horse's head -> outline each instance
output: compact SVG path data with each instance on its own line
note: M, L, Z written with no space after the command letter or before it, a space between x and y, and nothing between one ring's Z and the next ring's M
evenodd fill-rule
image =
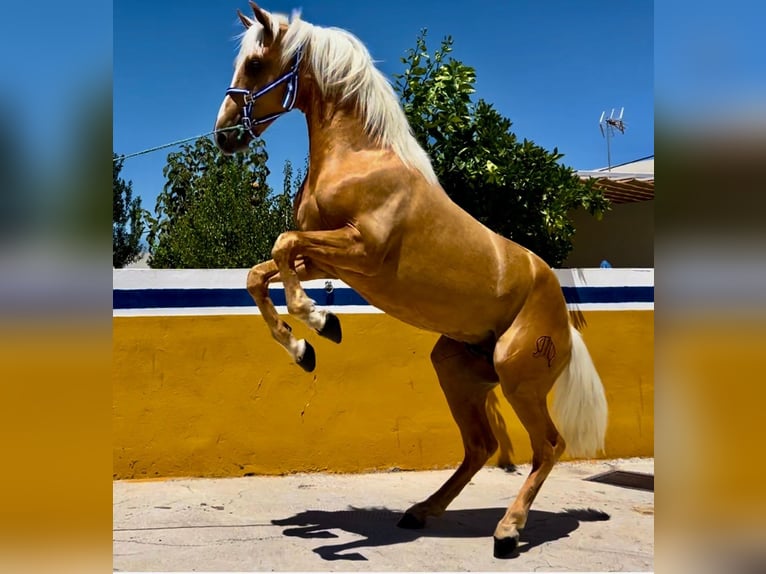
M219 110L215 126L217 132L215 142L224 153L232 153L246 148L252 139L260 136L275 118L293 108L298 88L298 66L300 62L300 51L289 61L285 62L282 51L282 40L287 29L287 18L280 15L273 15L250 2L256 20L237 12L245 30L242 36L240 51L236 59L233 79ZM228 129L239 125L243 130Z

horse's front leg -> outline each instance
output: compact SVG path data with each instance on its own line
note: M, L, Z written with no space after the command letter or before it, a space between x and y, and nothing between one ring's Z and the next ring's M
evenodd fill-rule
M334 314L316 308L315 302L308 297L300 284L300 268L296 263L301 258L308 259L319 265L337 269L343 269L370 275L379 265L378 251L366 244L358 230L350 226L335 230L302 232L292 231L283 233L277 238L272 252L272 256L284 286L288 312L305 322L320 334L329 338L337 331L339 343L340 327L338 319ZM308 353L313 353L313 349L306 343Z
M304 339L298 340L293 336L291 327L281 319L269 295L268 287L271 282L277 282L281 280L278 268L274 260L269 260L255 266L249 271L247 279L247 290L253 298L270 330L273 338L284 347L294 360L307 371L313 371L315 364L315 357L313 349ZM299 281L324 278L331 278L329 274L317 268L305 260L301 260L295 263L295 273ZM338 322L337 327L337 334L330 338L339 342L340 338L340 326Z

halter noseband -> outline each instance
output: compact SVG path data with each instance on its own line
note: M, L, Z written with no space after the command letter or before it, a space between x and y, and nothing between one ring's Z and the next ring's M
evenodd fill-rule
M266 123L292 110L295 104L298 88L298 69L302 55L302 50L298 49L291 67L286 73L257 91L234 87L229 87L226 91L226 95L242 94L244 98L244 105L242 109L242 125L254 138L259 137L251 130L255 126ZM286 83L286 92L282 103L283 111L272 113L257 119L251 118L253 103L260 97L271 91L282 83Z

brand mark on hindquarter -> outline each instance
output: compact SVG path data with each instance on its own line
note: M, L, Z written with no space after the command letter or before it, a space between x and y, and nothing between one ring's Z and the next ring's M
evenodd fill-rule
M540 336L536 342L536 349L532 357L542 357L546 359L549 367L550 367L556 354L555 346L550 336Z

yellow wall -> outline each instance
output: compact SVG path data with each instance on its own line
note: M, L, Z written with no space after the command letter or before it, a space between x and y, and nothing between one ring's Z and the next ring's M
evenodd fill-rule
M307 337L316 348L318 364L315 373L305 374L271 338L260 316L114 317L113 322L113 471L115 479L187 476L216 477L313 471L352 472L376 469L422 469L455 466L462 458L462 445L428 358L437 335L420 331L381 314L340 315L344 331L344 343L335 346L292 321L298 337ZM653 455L653 311L586 311L584 335L603 380L610 407L606 457ZM527 463L531 454L528 437L499 391L489 405L497 409L510 437L491 462Z

